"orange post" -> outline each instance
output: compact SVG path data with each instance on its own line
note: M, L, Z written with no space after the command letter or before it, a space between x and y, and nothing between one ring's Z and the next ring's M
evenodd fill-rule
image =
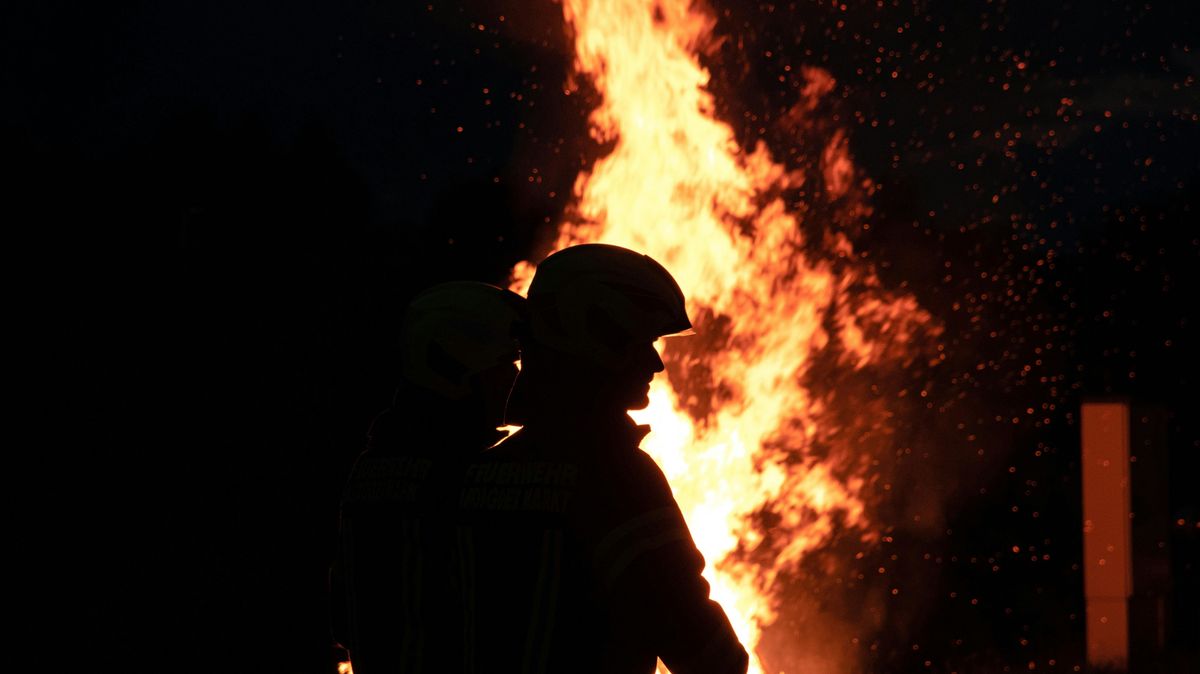
M1130 407L1128 402L1086 402L1082 406L1082 449L1084 544L1084 584L1086 607L1087 660L1092 665L1126 668L1129 660L1129 599L1133 591L1132 584L1130 474Z

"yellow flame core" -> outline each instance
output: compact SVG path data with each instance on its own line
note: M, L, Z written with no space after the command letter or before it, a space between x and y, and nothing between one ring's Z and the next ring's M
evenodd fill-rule
M857 370L887 356L928 318L911 298L862 293L861 287L879 288L870 268L842 264L835 273L832 258L853 254L851 244L839 234L827 235L828 261L803 255L801 224L779 194L802 185L804 174L787 170L760 141L751 152L740 148L730 127L717 119L707 71L695 54L710 44L714 20L685 0L563 0L564 17L575 33L576 69L589 76L604 100L591 116L592 136L613 146L575 185L576 206L560 230L555 249L586 242L606 242L645 252L668 267L688 296L691 316L705 313L727 321L728 340L705 354L690 353L729 394L702 421L691 418L666 376L653 381L649 407L633 416L654 429L642 446L665 471L698 545L709 564L704 575L752 656L751 672L763 671L755 651L762 629L777 618L776 582L780 574L797 572L800 561L841 527L871 541L864 501L868 462L851 457L818 459L807 452L821 432L822 400L803 384L813 353L834 346L844 366ZM833 133L819 159L824 189L832 199L844 197L857 178L843 134ZM830 92L834 83L825 71L807 68L804 95L811 100ZM533 267L523 263L514 270L514 289L525 290ZM775 523L767 533L752 524L751 514L768 512ZM851 213L870 213L864 204L850 206ZM669 364L676 355L669 347L663 355Z

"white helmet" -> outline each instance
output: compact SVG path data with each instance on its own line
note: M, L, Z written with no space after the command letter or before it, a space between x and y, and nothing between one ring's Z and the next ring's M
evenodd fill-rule
M686 312L684 295L675 280L663 266L648 256L621 247L604 244L583 244L564 249L549 256L539 264L528 292L531 317L531 335L536 342L610 366L618 361L621 352L630 342L691 333L692 326Z
M515 338L516 328L525 318L525 300L516 293L488 284L476 282L450 282L431 287L416 297L407 309L402 335L403 376L411 383L453 399L464 399L470 394L470 377L495 366L513 362L519 357L519 348Z

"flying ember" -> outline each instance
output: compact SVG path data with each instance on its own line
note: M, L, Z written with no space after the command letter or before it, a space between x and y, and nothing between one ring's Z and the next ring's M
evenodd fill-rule
M845 396L834 396L828 371L863 372L882 365L898 368L923 355L917 337L937 335L938 329L911 296L888 293L842 233L826 230L817 241L807 241L800 212L783 195L819 189L851 219L869 216L867 182L858 177L843 134L833 133L820 156L807 158L811 172L784 166L761 141L752 150L740 147L730 126L717 119L707 71L697 56L713 44L714 19L685 0L564 0L564 17L575 38L576 69L590 79L603 99L591 118L591 134L612 149L576 180L574 204L560 228L554 249L585 242L607 242L647 253L664 264L684 288L698 336L667 341L662 351L668 374L653 381L650 407L634 416L654 429L643 445L664 470L708 565L706 577L752 657L751 672L763 672L760 636L777 618L788 580L801 572L801 560L837 535L870 544L880 527L871 521L871 458L845 429L870 411L845 409ZM815 101L834 86L828 73L811 67L804 96ZM514 271L514 288L525 289L533 267L522 263ZM833 661L814 651L806 671L834 668ZM796 644L796 648L820 649L820 643Z

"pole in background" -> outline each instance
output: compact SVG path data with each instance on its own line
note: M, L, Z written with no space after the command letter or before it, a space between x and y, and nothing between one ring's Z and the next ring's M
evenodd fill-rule
M1126 399L1099 399L1084 402L1081 409L1084 540L1084 590L1086 610L1087 661L1091 666L1139 672L1164 671L1169 621L1170 574L1167 448L1167 412L1161 408L1131 405Z
M1130 431L1129 405L1125 402L1089 402L1082 405L1082 448L1084 543L1084 589L1086 608L1087 659L1089 664L1126 669L1129 660L1128 617L1128 602L1132 589L1129 457Z

